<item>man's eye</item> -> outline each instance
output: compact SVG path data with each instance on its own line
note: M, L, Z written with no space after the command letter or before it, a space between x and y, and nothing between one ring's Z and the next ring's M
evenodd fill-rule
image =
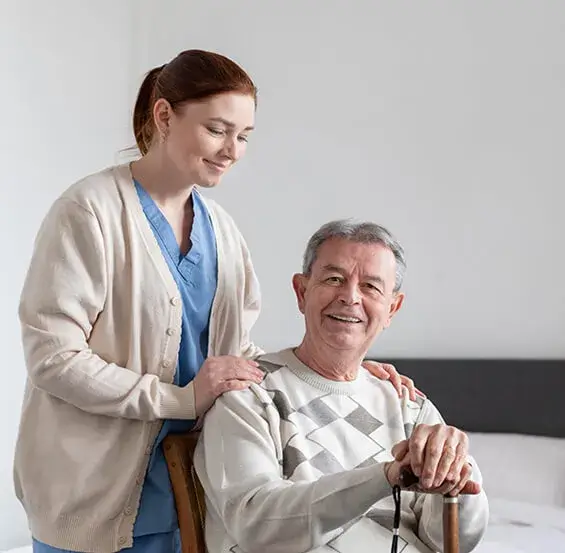
M368 287L373 291L378 293L381 294L383 293L381 289L373 284L368 283L367 286Z

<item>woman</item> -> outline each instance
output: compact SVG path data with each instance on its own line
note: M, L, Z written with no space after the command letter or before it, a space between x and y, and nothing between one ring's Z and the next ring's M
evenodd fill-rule
M213 187L244 152L254 125L257 91L249 76L231 60L212 52L184 51L169 63L149 72L140 88L132 121L141 158L133 163L109 168L75 183L55 201L41 226L21 297L20 316L28 376L15 458L16 493L27 512L36 552L72 551L109 553L131 547L135 552L168 553L178 550L178 529L174 503L161 443L167 433L189 431L221 392L243 389L263 376L253 359L262 351L251 342L248 334L259 313L260 292L247 247L232 219L216 203L201 196L194 186ZM372 365L371 370L381 378L392 378L400 389L398 374L389 366Z

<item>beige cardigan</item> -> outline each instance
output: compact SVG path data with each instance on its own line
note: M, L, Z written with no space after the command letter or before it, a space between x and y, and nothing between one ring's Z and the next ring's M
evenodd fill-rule
M14 472L16 493L26 511L34 538L56 547L76 551L109 553L131 546L133 528L149 456L164 418L195 419L193 384L183 388L172 385L180 339L182 305L179 293L137 197L128 165L120 165L90 176L73 185L54 203L40 228L21 297L20 314L24 352L28 376L17 443ZM251 358L263 353L250 342L249 332L260 312L260 292L246 244L232 219L214 201L206 200L216 235L218 258L218 286L211 313L209 355L233 355Z

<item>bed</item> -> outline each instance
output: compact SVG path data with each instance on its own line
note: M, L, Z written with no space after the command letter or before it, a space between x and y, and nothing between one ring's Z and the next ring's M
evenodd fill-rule
M477 461L482 472L491 510L488 531L475 553L565 553L565 396L565 360L419 359L388 359L400 372L413 378L416 384L436 405L448 423L466 431L470 439L470 451Z

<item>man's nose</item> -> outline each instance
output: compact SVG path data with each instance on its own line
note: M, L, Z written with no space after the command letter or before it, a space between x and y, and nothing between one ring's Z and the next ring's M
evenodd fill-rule
M347 284L342 286L340 290L339 300L346 305L354 305L360 302L360 295L359 290L357 286L353 284Z

